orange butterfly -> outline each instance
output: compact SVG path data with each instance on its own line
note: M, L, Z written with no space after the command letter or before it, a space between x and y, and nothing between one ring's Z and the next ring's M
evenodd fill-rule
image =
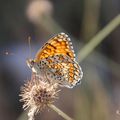
M69 87L67 88L72 88L78 84L79 83L80 83L82 76L83 78L83 73L80 66L79 65L75 60L75 56L71 40L70 39L65 33L60 33L52 38L38 51L34 60L30 59L27 60L27 65L31 68L33 73L34 73L38 76L43 80L47 81L50 83L57 83L62 86Z

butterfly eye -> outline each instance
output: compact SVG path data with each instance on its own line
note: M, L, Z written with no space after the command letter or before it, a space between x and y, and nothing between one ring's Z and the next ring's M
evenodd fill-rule
M35 62L33 61L35 60L31 60L31 65L34 65Z

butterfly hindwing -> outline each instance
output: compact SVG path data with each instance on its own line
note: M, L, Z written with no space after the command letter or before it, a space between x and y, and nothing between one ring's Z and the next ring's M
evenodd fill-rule
M77 62L76 62L69 57L70 56L60 55L57 55L53 56L49 56L49 57L42 60L40 62L41 67L45 70L46 78L49 80L47 81L55 82L59 83L61 86L65 86L71 88L76 85L76 84L80 82L81 79L83 74L81 69Z

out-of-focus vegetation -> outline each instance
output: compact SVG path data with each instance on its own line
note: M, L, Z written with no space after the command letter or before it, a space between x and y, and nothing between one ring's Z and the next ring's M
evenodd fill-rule
M28 37L31 36L32 40L32 57L34 57L38 49L52 36L60 32L65 32L71 37L77 58L80 62L80 56L85 54L84 46L89 45L91 38L95 37L96 33L104 28L113 18L119 14L120 10L120 1L108 0L64 0L46 0L18 1L14 0L12 1L6 0L8 1L1 1L0 8L1 21L0 22L0 88L0 120L7 120L26 119L27 115L23 118L20 117L22 113L22 106L19 102L19 97L20 87L26 80L30 78L30 71L25 62L27 57L29 57ZM72 89L63 88L58 101L56 101L56 106L57 106L70 116L77 120L120 120L120 93L119 95L120 87L120 65L119 67L120 59L120 34L120 27L118 26L113 32L106 37L102 43L97 44L97 48L94 50L92 48L94 44L91 45L89 50L93 50L92 52L90 52L88 57L84 57L80 63L82 67L84 74L83 80L81 85L76 87ZM50 110L46 110L41 113L38 117L38 119L47 120L45 119L54 120L59 120L63 119L54 112ZM9 54L5 54L7 50Z

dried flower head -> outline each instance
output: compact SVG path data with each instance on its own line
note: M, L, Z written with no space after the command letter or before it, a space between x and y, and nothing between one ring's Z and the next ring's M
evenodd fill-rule
M52 1L46 0L33 0L32 2L31 0L27 6L26 10L26 14L29 20L34 23L37 24L35 23L39 23L40 19L44 16L42 15L51 15L53 10L53 6L51 2Z
M29 116L29 120L33 120L35 114L39 112L45 108L45 107L54 102L55 99L59 97L58 96L57 84L52 84L52 85L47 82L39 80L40 79L33 79L29 81L21 88L21 93L20 95L22 98L20 101L24 102L23 108L25 109L30 108L28 115Z

